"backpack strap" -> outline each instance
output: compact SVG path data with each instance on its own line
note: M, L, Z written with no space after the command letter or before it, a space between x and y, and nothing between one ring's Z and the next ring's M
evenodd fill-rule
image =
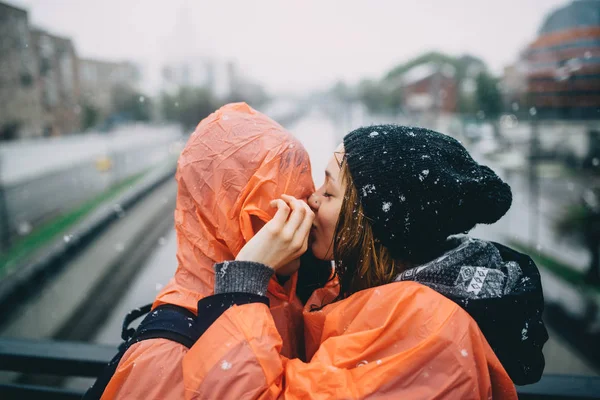
M196 315L184 308L169 304L165 304L158 307L148 314L139 326L129 341L128 347L137 342L149 339L162 338L172 340L185 346L190 349L198 339L202 332L197 328L196 321Z
M128 315L124 318L122 327L122 331L121 336L124 341L127 342L132 338L135 333L135 329L128 326L135 320L151 311L152 303L150 303L136 309L130 311Z
M196 315L185 308L169 304L162 305L150 312L152 304L148 304L130 312L124 319L122 334L123 342L119 347L119 351L104 369L95 382L87 391L82 400L96 400L101 398L107 385L112 378L123 356L130 346L138 342L149 339L164 338L181 344L190 349L202 333L196 323ZM129 328L130 323L144 314L148 314L140 324L137 329Z

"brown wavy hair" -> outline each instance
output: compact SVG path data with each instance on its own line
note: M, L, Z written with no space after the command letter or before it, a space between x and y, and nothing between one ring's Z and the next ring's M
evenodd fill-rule
M341 171L341 182L346 184L344 197L335 230L333 245L333 253L336 264L336 270L340 283L340 298L344 298L360 290L378 286L393 282L397 275L406 269L412 267L414 263L394 259L391 255L389 250L374 237L370 220L364 214L358 191L352 179L347 163L344 158L340 163Z

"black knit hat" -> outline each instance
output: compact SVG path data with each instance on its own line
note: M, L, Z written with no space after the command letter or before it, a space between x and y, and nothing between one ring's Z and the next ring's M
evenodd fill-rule
M452 137L423 128L394 125L376 125L357 129L345 136L343 141L350 174L359 194L365 215L372 223L374 236L389 249L394 257L409 260L427 259L428 254L438 249L448 236L469 231L478 223L491 224L500 219L510 208L512 201L511 189L489 168L475 162L464 147Z

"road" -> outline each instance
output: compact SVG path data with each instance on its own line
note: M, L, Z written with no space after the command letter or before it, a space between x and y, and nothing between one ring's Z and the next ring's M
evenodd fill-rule
M0 250L9 250L12 245L28 235L36 228L96 197L170 157L176 152L181 136L176 126L130 125L109 133L93 133L55 138L18 141L0 146Z

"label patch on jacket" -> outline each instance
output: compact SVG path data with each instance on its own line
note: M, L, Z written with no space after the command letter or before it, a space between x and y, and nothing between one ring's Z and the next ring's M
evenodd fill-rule
M473 293L478 296L483 286L489 270L486 268L476 267L475 272L469 283L467 288L467 292Z

